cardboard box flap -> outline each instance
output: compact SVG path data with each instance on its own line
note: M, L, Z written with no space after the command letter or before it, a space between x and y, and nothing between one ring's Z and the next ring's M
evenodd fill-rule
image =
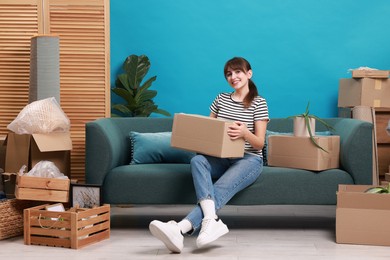
M33 136L34 140L38 147L41 152L60 151L64 151L71 150L72 148L72 142L70 137L70 133L51 133L49 134L33 134Z
M371 185L339 185L339 189L337 193L337 208L346 208L365 209L386 210L390 210L390 194L380 194L364 193L368 188L375 187Z

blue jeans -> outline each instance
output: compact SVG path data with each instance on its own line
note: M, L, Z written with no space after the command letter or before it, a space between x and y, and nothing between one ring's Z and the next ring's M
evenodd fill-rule
M228 201L237 193L250 185L256 181L263 169L263 162L261 157L254 155L245 153L243 158L220 158L204 155L197 155L191 159L191 168L197 199L199 202L205 199L212 199L215 203L216 211L217 211L227 204ZM185 217L191 222L195 232L200 226L203 218L203 214L199 204Z

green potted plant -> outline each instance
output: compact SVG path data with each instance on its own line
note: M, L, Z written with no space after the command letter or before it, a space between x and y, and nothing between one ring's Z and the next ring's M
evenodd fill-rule
M152 77L143 82L144 78L148 72L151 65L149 59L146 55L130 55L125 60L122 67L124 73L119 74L115 82L116 87L112 89L114 93L123 99L126 103L114 104L112 106L113 111L112 115L115 117L148 117L153 113L162 114L160 115L170 116L171 114L165 110L161 109L154 103L153 98L157 95L157 91L149 89L157 77L155 76Z
M380 186L368 188L365 192L368 193L374 193L385 194L389 194L390 192L390 183L386 186L388 187L384 187Z
M294 120L293 124L294 126L294 136L305 136L310 137L311 141L315 146L324 151L327 152L326 150L317 143L314 137L315 135L315 122L317 121L323 124L329 130L333 130L333 127L320 118L314 115L309 114L309 110L310 102L308 102L306 109L304 113L288 117L289 118L293 118Z

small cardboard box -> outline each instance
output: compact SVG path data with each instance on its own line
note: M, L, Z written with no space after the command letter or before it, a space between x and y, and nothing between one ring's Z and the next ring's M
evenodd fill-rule
M72 148L72 142L70 137L70 133L29 134L21 135L11 132L7 134L6 142L6 151L5 172L18 172L23 165L27 166L29 171L37 163L43 160L52 161L64 175L70 177L70 151Z
M187 114L175 114L173 124L171 142L171 146L177 148L213 156L223 158L243 157L245 142L243 139L231 140L227 133L228 126L233 122L199 115Z
M69 179L47 178L24 176L17 175L16 182L15 195L17 199L31 200L40 201L63 202L68 202L69 198L70 181Z
M352 77L355 78L388 78L389 76L389 71L385 70L353 70L352 73Z
M339 165L340 136L315 136L314 138L316 142L328 152L323 151L317 147L311 142L310 137L300 137L284 135L273 135L268 137L268 153L267 158L269 166L275 166L319 171L327 169L338 168Z
M390 79L379 79L363 78L361 79L340 79L339 83L338 102L338 107L351 107L358 106L381 107L390 107Z
M337 196L336 219L336 242L339 243L354 244L375 245L390 246L390 241L389 237L390 231L390 225L387 224L390 218L390 195L386 194L375 194L365 193L364 191L373 186L369 185L339 185Z
M90 209L81 208L77 209L73 208L65 211L50 211L46 210L47 204L31 208L24 209L24 241L26 245L40 245L78 249L91 244L110 238L110 205L106 204L102 206Z

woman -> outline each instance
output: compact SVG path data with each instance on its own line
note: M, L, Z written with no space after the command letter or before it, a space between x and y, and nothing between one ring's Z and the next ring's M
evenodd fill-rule
M258 95L257 87L252 80L252 70L248 61L240 57L234 57L225 63L224 72L225 78L234 91L229 93L222 93L217 96L210 106L210 117L231 120L235 122L229 128L227 133L233 140L241 138L245 139L245 152L243 158L220 158L198 154L191 161L191 168L198 204L181 222L170 221L166 223L156 220L152 221L149 226L152 235L161 240L170 251L180 253L183 248L183 234L192 233L200 228L199 234L197 238L197 246L200 248L214 241L228 232L228 228L217 215L217 211L223 207L237 193L252 184L259 176L263 168L262 149L264 145L267 124L269 120L268 107L265 99Z

